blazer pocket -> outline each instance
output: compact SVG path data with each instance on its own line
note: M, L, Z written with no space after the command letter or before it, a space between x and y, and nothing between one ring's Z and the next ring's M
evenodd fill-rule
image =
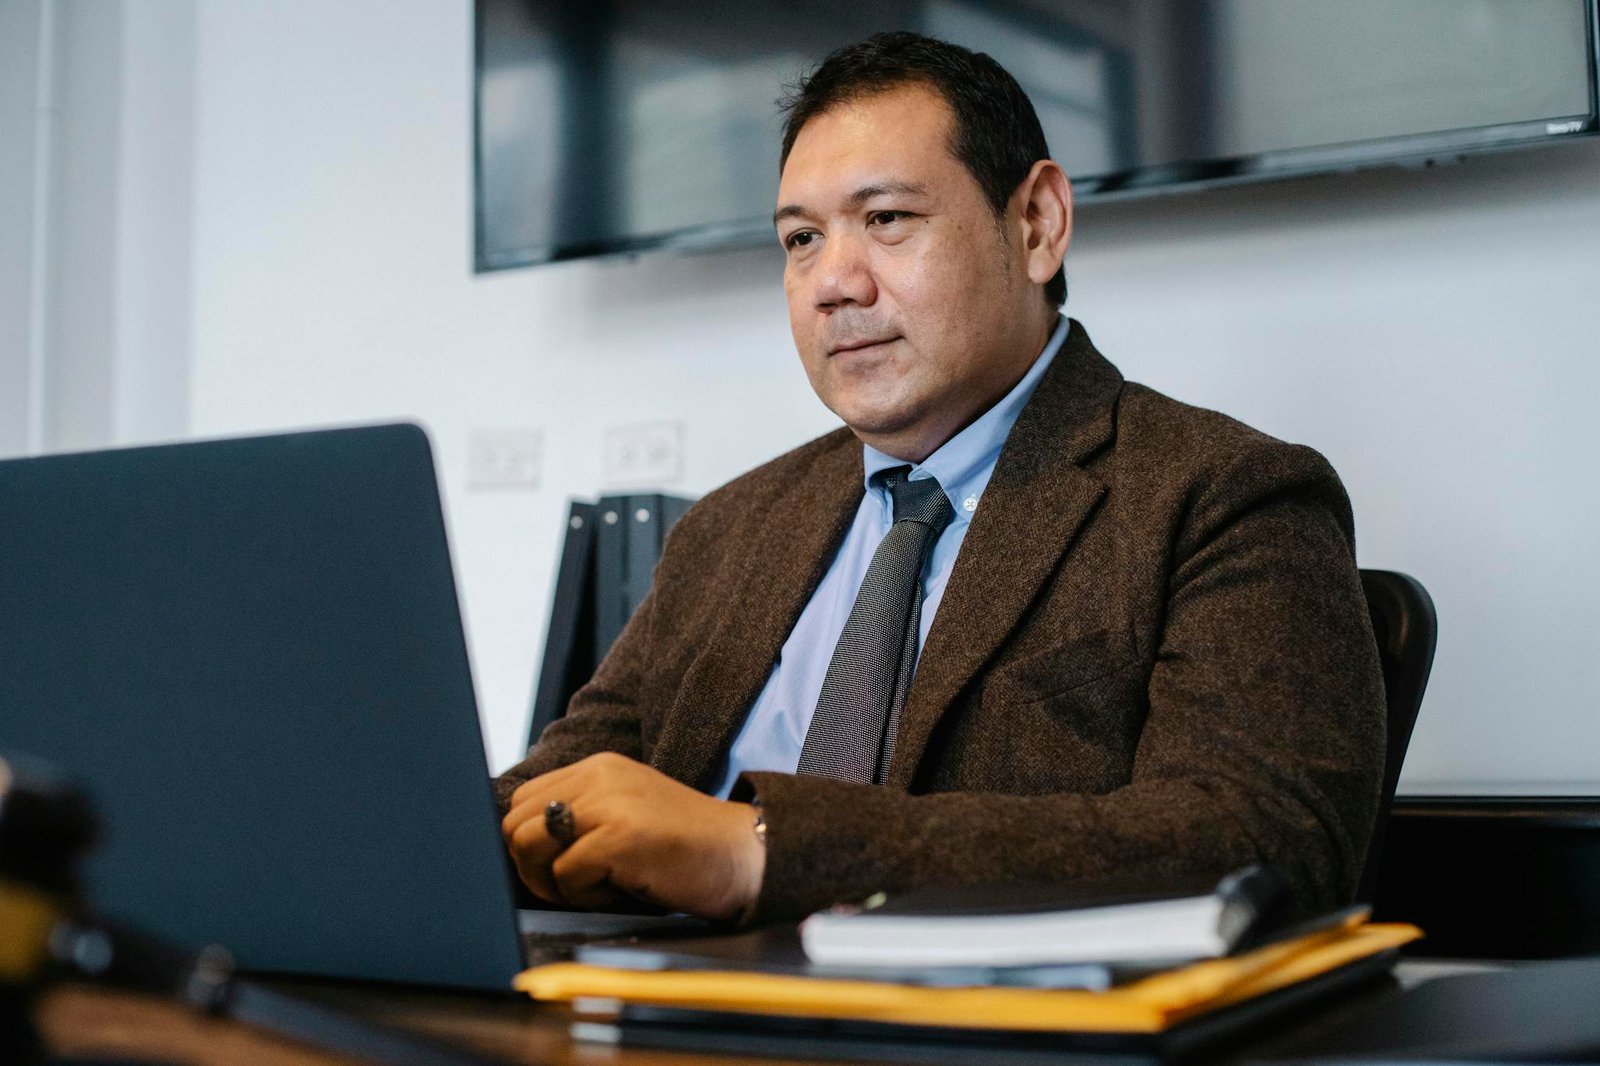
M1109 632L1100 632L1067 643L1048 647L1002 663L992 670L985 686L985 697L1015 704L1026 704L1051 698L1122 671L1135 662L1135 656L1123 646L1114 644Z
M976 707L962 718L952 740L962 746L953 777L954 787L1026 795L1066 793L1103 794L1128 784L1146 712L1146 664L1107 634L1097 635L1031 652L1001 664L990 673Z

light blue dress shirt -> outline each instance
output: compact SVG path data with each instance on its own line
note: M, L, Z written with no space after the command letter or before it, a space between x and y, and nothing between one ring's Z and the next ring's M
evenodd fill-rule
M893 523L892 497L873 476L906 463L864 445L865 492L852 523L829 568L790 633L760 695L756 699L730 749L716 795L726 799L740 773L749 770L795 771L833 653L876 548ZM922 574L923 600L917 649L920 654L962 543L1010 430L1063 342L1069 321L1062 315L1048 343L1025 375L1000 401L910 471L911 480L935 477L951 501L955 516L934 545Z

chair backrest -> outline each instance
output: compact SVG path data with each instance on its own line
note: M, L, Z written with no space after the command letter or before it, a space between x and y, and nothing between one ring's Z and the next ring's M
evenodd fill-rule
M1431 670L1437 638L1437 619L1432 599L1421 583L1408 575L1391 571L1362 569L1360 574L1376 639L1384 681L1387 710L1387 745L1381 802L1357 894L1358 900L1370 902L1374 897L1386 829L1399 775Z

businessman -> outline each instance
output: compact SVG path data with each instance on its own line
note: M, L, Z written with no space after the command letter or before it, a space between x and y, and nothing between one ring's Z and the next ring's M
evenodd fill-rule
M1125 380L1061 309L1072 220L1071 190L1018 83L988 57L913 34L879 34L829 56L788 99L775 223L795 344L813 389L845 425L708 494L674 528L648 596L590 682L524 760L496 781L507 845L527 887L546 900L599 908L629 896L727 921L781 920L881 890L1014 879L1088 885L1127 878L1177 885L1265 861L1286 873L1301 909L1331 906L1353 893L1375 815L1384 756L1380 670L1356 569L1350 504L1321 456Z

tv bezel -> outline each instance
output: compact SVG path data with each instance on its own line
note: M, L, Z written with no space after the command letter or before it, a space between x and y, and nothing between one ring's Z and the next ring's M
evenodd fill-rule
M1072 180L1074 199L1079 205L1198 192L1221 187L1392 167L1417 168L1462 161L1473 156L1557 144L1600 134L1600 0L1586 0L1590 110L1584 114L1373 139L1184 163L1138 167ZM487 253L482 142L482 101L485 0L474 0L473 171L474 272L480 274L593 257L632 256L655 251L699 252L751 247L774 241L769 218L719 221L661 233L636 234L625 238L577 243L562 247Z

